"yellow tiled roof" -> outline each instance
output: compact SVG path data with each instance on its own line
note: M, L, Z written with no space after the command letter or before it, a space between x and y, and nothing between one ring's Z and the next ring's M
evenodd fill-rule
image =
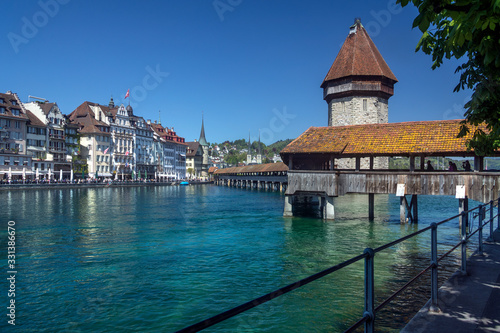
M337 155L361 155L368 156L373 155L392 156L418 154L444 154L455 155L467 152L466 141L472 137L472 130L467 137L457 138L460 128L461 120L445 120L443 121L427 121L378 124L356 125L332 127L311 127L305 132L281 151L282 155L301 153L325 153Z
M245 166L220 169L216 170L214 174L224 174L247 173L270 172L288 171L288 167L282 162L277 162L279 163L274 163L260 164Z

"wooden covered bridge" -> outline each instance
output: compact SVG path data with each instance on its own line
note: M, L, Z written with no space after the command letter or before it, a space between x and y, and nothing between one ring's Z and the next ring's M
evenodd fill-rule
M285 191L288 181L287 175L288 167L282 162L276 163L260 164L237 167L218 169L213 173L215 184L219 185L239 187L248 188L265 189L281 191Z
M298 198L316 196L320 198L320 208L324 219L334 219L334 197L352 193L368 194L369 216L373 218L375 194L396 194L400 195L401 213L401 221L418 220L417 195L452 195L458 197L462 209L467 207L467 197L483 203L498 198L500 187L500 173L483 171L483 157L475 156L474 152L466 150L466 142L472 136L457 138L460 128L460 120L449 120L359 125L328 127L311 127L281 151L281 157L288 166L288 184L285 194L284 216L293 216L295 203ZM432 156L449 157L460 157L473 159L473 169L469 171L426 171L425 166L425 159ZM374 169L374 165L384 165L383 160L389 157L408 157L410 162L409 170ZM339 165L353 165L348 169L338 169ZM405 199L407 194L412 196L410 200ZM376 159L383 163L374 163Z

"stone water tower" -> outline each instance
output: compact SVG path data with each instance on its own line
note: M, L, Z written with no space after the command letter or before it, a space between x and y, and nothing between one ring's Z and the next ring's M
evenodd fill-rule
M388 123L388 101L394 92L394 85L397 80L358 18L350 28L348 35L322 84L324 99L328 104L328 126L337 126ZM373 168L378 169L388 169L388 158L375 158ZM354 168L354 163L352 159L342 159L336 161L336 168ZM369 160L365 159L361 161L361 168L369 168Z

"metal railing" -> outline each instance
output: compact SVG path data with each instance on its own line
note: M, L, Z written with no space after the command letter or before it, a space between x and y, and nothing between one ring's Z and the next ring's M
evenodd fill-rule
M467 244L472 236L478 233L479 243L478 253L483 254L483 229L489 223L490 236L488 240L492 240L494 231L493 220L497 218L497 229L500 230L500 198L499 198L441 221L408 235L374 249L370 248L365 249L363 253L346 261L257 298L214 316L179 330L177 333L197 332L233 317L239 314L328 275L363 259L365 263L364 294L364 312L361 318L344 332L352 332L364 324L365 332L374 332L376 314L390 302L427 272L431 270L431 298L430 311L439 311L438 302L438 263L461 246L461 264L460 271L465 274L467 269ZM374 269L375 254L431 230L431 253L430 264L404 285L375 308ZM438 241L437 232L438 226L461 217L461 224L460 228L461 240L445 253L438 258ZM478 216L478 227L473 232L472 221ZM494 216L494 204L497 204L497 212ZM485 220L486 211L489 211L489 219ZM468 222L471 215L471 223Z

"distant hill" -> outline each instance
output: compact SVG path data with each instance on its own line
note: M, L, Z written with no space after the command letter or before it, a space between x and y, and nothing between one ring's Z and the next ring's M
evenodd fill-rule
M225 148L225 152L223 158L225 162L232 165L236 165L246 160L246 158L248 151L248 142L244 139L239 139L234 141L225 141L221 144L213 143L210 144L212 148L217 145L220 149ZM288 139L284 140L280 140L268 146L261 142L260 145L260 149L264 163L272 162L272 159L275 154L279 154L281 150L289 144L294 139ZM253 141L250 147L252 156L255 156L259 149L259 141ZM215 153L211 153L213 157Z
M270 150L277 154L291 142L295 139L287 139L285 140L280 140L266 147Z

